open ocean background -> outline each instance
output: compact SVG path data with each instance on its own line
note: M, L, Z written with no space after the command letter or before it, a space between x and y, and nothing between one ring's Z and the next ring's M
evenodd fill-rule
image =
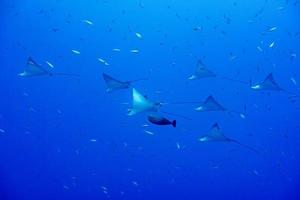
M216 78L210 78L191 81L186 79L194 72L198 58L202 60L208 68L219 75L254 83L261 82L271 71L281 87L296 94L300 94L300 0L211 0L207 1L193 0L41 0L0 0L0 67L0 200L118 199L131 200L139 199L234 200L300 200L300 98L292 100L287 92L261 92L252 90L248 85ZM151 100L165 102L188 101L201 101L212 94L220 103L230 110L242 111L246 105L245 118L229 112L195 112L196 104L164 105L161 110L182 115L193 119L189 120L165 114L168 119L177 119L177 129L170 126L157 126L147 122L145 113L130 117L126 113L131 103L131 89L106 93L106 87L102 77L103 72L121 80L132 80L149 76L149 80L133 83L134 87ZM197 138L207 133L214 122L218 122L224 134L256 149L258 154L233 143L201 143ZM80 74L80 78L56 76L22 77L17 75L25 69L28 56L32 58L42 66L52 71ZM98 58L105 60L110 66L104 65ZM53 70L46 62L53 64ZM130 51L139 50L138 54ZM76 54L72 50L81 52Z

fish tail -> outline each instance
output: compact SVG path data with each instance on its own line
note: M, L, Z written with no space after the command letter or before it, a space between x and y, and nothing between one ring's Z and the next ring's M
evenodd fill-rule
M177 126L177 121L175 120L173 120L172 125L174 128Z

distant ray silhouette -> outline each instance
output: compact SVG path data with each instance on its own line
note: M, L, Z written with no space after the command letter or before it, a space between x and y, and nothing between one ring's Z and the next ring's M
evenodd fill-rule
M30 56L27 60L26 68L23 72L18 74L19 76L24 77L44 76L52 76L56 75L67 76L72 76L76 77L80 76L76 74L58 73L55 73L45 69L40 65L34 61Z
M146 78L136 79L138 80L125 81L121 81L114 78L107 74L103 73L103 78L106 84L107 89L105 90L108 92L112 92L116 90L126 89L130 88L132 83L138 81L142 80L146 80Z
M211 94L210 96L208 96L204 102L194 110L204 112L207 111L226 111L226 110L220 103L219 104Z
M207 134L200 137L199 140L201 142L221 142L234 143L239 144L239 145L244 147L256 153L258 153L257 150L256 150L249 146L241 143L238 141L234 139L229 138L224 135L219 126L218 123L215 123L211 128Z
M216 77L216 74L213 72L207 69L207 68L202 61L202 60L199 59L197 65L195 72L187 79L192 80L205 78Z
M264 80L264 81L258 84L251 86L251 88L255 90L265 91L269 90L267 91L283 91L283 90L277 83L274 79L273 75L271 72Z
M26 77L36 76L51 75L51 72L46 70L40 65L35 62L30 56L27 60L26 68L23 72L19 74L19 76Z
M131 116L135 115L142 112L157 112L161 106L161 104L160 103L156 103L149 100L144 96L138 92L134 87L132 90L132 99L133 97L132 104L132 108L129 109L128 115Z
M197 63L196 69L194 73L187 79L192 80L207 78L217 78L226 80L236 82L245 84L249 84L248 82L244 81L238 80L231 78L217 75L216 73L208 69L204 63L199 59Z

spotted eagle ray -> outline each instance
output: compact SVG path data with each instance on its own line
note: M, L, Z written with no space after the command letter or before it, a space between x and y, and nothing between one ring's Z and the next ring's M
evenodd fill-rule
M247 82L243 81L234 79L227 77L217 75L216 73L208 69L204 63L203 63L201 59L199 59L197 63L196 69L194 73L187 79L192 80L208 78L218 78L235 82L237 82L245 84L250 84Z
M161 106L161 104L156 102L153 102L151 101L140 93L134 88L132 90L132 108L128 109L128 115L131 116L135 115L139 113L146 112L157 112Z
M132 106L129 110L128 108L128 115L131 116L141 113L146 112L160 112L169 115L171 115L183 118L184 119L191 120L190 118L180 115L164 111L161 111L160 108L164 105L168 104L169 103L156 102L150 101L147 97L143 95L138 91L134 88L132 88Z
M23 72L18 74L19 76L24 77L44 76L54 76L58 75L63 76L70 76L77 77L80 75L74 74L62 73L58 73L47 70L40 65L36 62L30 57L27 60L26 68Z
M211 128L206 135L201 136L199 139L200 142L220 142L235 143L248 149L256 153L258 153L257 150L256 150L249 146L241 143L237 140L230 138L224 135L219 126L218 123L215 123Z
M283 90L275 80L272 73L269 73L267 76L262 82L251 86L252 89L260 91L283 91Z
M245 113L246 107L244 107L244 112L234 111L236 110L230 110L221 105L220 103L216 101L214 97L211 95L209 95L202 104L195 109L195 110L201 112L219 111L226 111L230 113L234 113L238 114L242 117L244 118L245 117Z
M106 91L108 92L112 92L117 90L126 89L130 88L133 82L135 82L143 80L147 80L148 79L144 78L128 81L121 81L116 79L105 73L103 73L103 78L105 82L107 88Z

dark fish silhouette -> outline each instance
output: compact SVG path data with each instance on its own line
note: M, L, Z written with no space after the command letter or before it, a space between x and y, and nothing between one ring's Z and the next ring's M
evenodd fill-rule
M157 115L149 115L148 118L149 122L150 122L157 125L173 125L171 126L176 127L177 123L176 120L171 121L167 119L164 117Z

